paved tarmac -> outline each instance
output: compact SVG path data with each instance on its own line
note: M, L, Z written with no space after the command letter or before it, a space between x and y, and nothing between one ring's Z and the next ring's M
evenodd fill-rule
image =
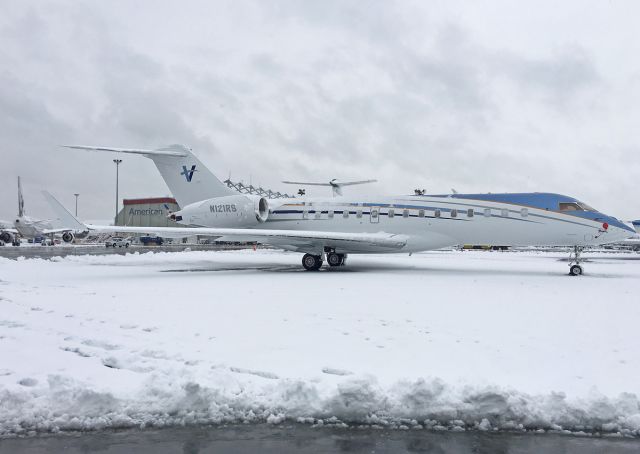
M0 247L0 257L12 259L16 259L20 257L31 258L41 258L62 257L70 255L104 255L115 254L124 255L128 253L163 252L177 252L187 250L195 251L222 250L230 250L247 249L247 246L215 244L204 245L184 244L153 246L132 245L128 248L121 247L106 247L102 244L88 245L83 244L73 245L67 245L43 246L37 245L25 244L17 247L6 245Z
M568 435L465 432L461 433L420 431L340 429L314 428L302 425L272 426L263 424L221 427L172 428L157 430L133 430L114 432L90 433L0 440L0 454L88 453L97 452L108 454L130 453L149 454L179 453L190 454L219 453L256 453L271 454L302 453L417 453L421 452L441 454L485 453L498 454L606 454L628 454L640 452L640 440L630 439L579 437Z

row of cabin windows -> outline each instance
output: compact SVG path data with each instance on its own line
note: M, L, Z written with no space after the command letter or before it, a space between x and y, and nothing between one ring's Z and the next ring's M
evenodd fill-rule
M483 212L485 217L492 217L492 210L486 207ZM459 211L453 208L450 212L450 218L457 218ZM509 217L509 209L501 209L500 213L501 217ZM466 209L466 216L470 218L474 217L474 209ZM528 209L523 207L520 211L521 217L528 217ZM395 218L395 209L388 209L388 218ZM434 212L434 217L438 218L442 217L442 213L440 209L436 209ZM409 210L405 208L402 212L402 218L409 218ZM425 217L425 210L421 208L418 212L418 217L423 218ZM334 210L328 210L328 219L334 219ZM362 218L363 213L362 210L356 210L356 218ZM320 219L322 214L321 211L315 211L315 219ZM349 211L345 210L343 213L343 218L349 218ZM308 220L308 211L304 210L303 213L303 218Z

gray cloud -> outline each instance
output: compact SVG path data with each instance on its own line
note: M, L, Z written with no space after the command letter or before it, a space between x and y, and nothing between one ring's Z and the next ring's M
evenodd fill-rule
M611 12L621 23L600 37L578 23L541 29L536 21L564 12L550 4L535 10L541 17L510 13L501 18L491 14L501 3L487 2L487 12L458 6L404 2L328 2L189 2L182 6L145 2L10 2L0 21L0 188L5 200L0 206L0 218L10 218L15 212L15 176L23 174L30 215L46 209L37 192L47 187L70 206L75 192L81 192L81 213L88 218L109 218L113 213L114 155L61 150L58 144L73 143L149 147L179 142L189 145L224 179L230 170L234 178L288 190L278 182L286 178L316 179L378 177L377 192L405 193L418 186L434 191L554 191L572 194L619 217L637 217L639 207L630 205L625 196L634 189L638 167L636 131L639 118L640 74L628 37L633 4ZM126 157L121 169L121 194L126 197L161 195L169 193L152 164L143 158ZM515 25L522 32L511 41L500 39ZM597 21L601 10L586 19Z

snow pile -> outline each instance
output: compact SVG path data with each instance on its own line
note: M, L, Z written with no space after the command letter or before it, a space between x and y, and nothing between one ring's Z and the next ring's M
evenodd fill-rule
M301 271L299 255L269 251L228 251L67 257L53 260L0 260L0 437L74 430L242 422L300 422L314 425L383 427L400 429L542 431L640 436L640 364L637 328L640 324L640 306L636 305L640 262L618 254L591 258L583 278L569 278L560 254L532 253L441 252L400 257L350 257L349 266L315 273Z
M97 391L61 376L50 376L46 386L13 391L0 391L0 436L6 436L45 432L98 430L109 428L156 427L183 425L264 422L278 424L286 421L343 427L356 426L442 430L478 430L541 431L608 434L613 433L629 436L640 436L640 404L636 395L624 393L613 399L597 395L570 401L562 392L543 395L530 395L511 390L470 387L455 389L437 379L400 382L391 388L380 387L373 379L362 378L345 381L330 389L311 383L288 380L247 389L239 384L237 389L203 386L191 381L177 383L161 379L152 380L136 395L128 398Z

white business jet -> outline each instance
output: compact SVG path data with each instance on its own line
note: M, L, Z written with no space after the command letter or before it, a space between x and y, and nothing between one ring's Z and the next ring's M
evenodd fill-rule
M390 253L408 253L435 249L462 244L494 244L519 246L540 245L573 246L575 255L570 263L570 275L582 275L580 252L584 246L616 242L633 235L633 229L613 217L606 215L571 197L548 193L467 194L385 196L272 199L235 192L222 183L185 146L174 145L156 150L77 146L67 148L139 154L152 159L181 208L170 217L186 227L133 227L88 225L90 229L115 232L148 233L169 237L200 235L219 236L218 241L241 241L262 243L303 253L302 264L306 270L319 270L325 260L331 266L344 265L347 254Z

